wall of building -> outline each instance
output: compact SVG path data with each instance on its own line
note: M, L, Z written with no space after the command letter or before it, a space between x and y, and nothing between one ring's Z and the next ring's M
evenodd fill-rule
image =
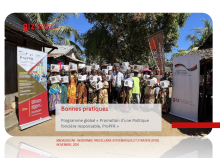
M42 51L42 45L39 44L33 41L32 41L25 39L18 35L10 32L5 32L5 37L7 42L5 42L5 109L7 109L11 108L11 103L16 102L17 102L18 93L17 84L17 46L21 46L23 47L32 49Z

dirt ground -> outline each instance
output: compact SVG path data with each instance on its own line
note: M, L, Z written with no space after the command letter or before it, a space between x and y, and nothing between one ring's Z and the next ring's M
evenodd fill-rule
M181 129L172 128L171 125L174 119L176 123L177 122L191 122L191 121L178 117L174 116L170 114L163 114L162 119L162 131L160 132L131 132L83 132L85 131L79 132L66 132L55 131L55 118L53 115L52 120L48 121L29 128L22 131L17 127L16 126L13 130L7 131L10 135L15 136L204 136L210 133L211 129L187 129L179 128Z

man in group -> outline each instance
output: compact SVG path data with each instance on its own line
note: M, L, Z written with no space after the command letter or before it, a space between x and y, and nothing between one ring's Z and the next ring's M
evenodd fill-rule
M110 86L110 90L109 90L112 95L112 104L117 103L115 102L119 103L121 87L122 87L123 83L124 76L123 75L120 71L119 73L120 69L117 65L115 68L115 72L112 73L111 78Z

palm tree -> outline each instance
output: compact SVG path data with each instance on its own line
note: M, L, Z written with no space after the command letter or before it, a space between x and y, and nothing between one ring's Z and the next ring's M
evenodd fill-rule
M200 21L204 21L204 29L200 27L198 27L191 30L195 31L195 33L194 34L190 34L186 36L186 40L189 40L191 45L188 49L189 50L193 49L194 47L198 47L203 44L208 37L213 31L213 27L211 21L207 19L206 20L205 18Z
M43 26L42 24L47 24L47 26L50 25L54 28L58 28L56 29L46 29L46 26L39 29L47 38L51 44L56 44L75 45L76 47L76 49L82 53L82 51L78 45L76 43L79 36L78 32L71 26L63 26L63 25L71 16L75 17L79 17L77 13L59 13L61 14L53 13L26 13L26 16L30 18L33 23ZM73 34L75 38L75 42L74 42L70 40L72 36Z

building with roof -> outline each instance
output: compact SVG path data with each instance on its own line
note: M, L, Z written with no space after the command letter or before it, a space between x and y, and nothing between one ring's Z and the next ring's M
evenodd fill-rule
M213 60L213 37L211 33L210 35L203 44L199 47L197 51L193 51L188 53L187 55L201 55L200 64L200 87L199 91L200 91L199 110L199 119L203 121L206 121L211 122L212 120L212 109L213 105L212 101L213 93L212 95L213 89L212 91L213 86L212 84Z
M48 55L48 64L60 64L58 63L63 62L65 64L69 64L69 62L72 62L77 64L79 63L83 63L83 62L80 58L80 56L79 56L75 46L73 45L54 45L52 46L59 48L55 50L54 50L49 54ZM51 48L47 48L46 47L45 52L49 52L53 49Z
M31 23L30 19L24 14L22 13L12 13L6 17L5 24L5 96L6 94L5 107L6 109L11 108L11 103L16 101L18 89L17 82L17 46L45 52L45 48L50 48L52 51L58 48L56 47L51 45L47 38L37 29L29 29L25 30L23 25Z

